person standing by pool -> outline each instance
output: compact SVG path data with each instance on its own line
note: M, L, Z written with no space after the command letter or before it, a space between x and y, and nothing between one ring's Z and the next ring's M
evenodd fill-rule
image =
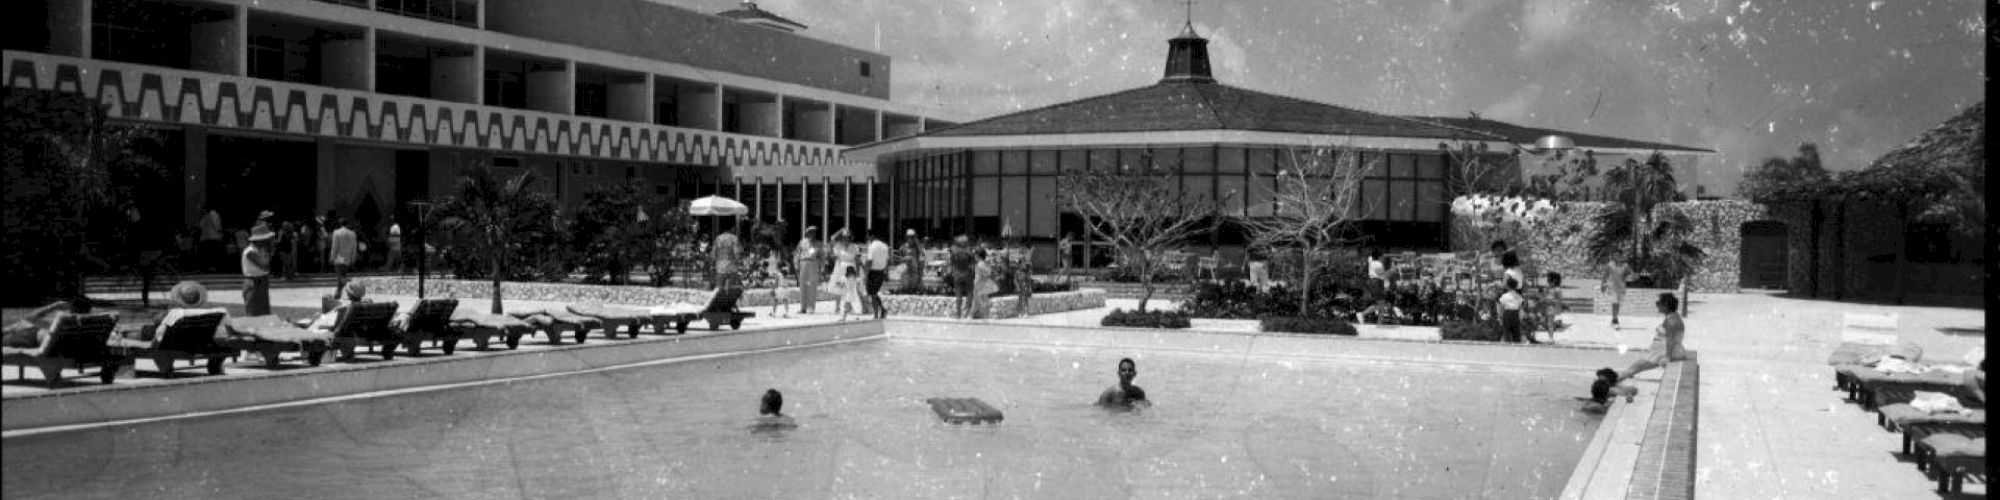
M1150 406L1150 402L1141 388L1131 383L1136 376L1136 363L1130 358L1122 358L1118 364L1117 373L1119 380L1118 384L1106 390L1097 401L1097 405L1112 408L1135 408L1143 406Z
M954 295L954 317L961 318L969 317L974 290L975 270L978 258L972 247L968 236L961 234L955 238L949 259L951 285Z
M1371 286L1378 286L1385 291L1389 288L1388 270L1388 266L1382 253L1378 248L1370 251L1367 261L1367 266L1366 270Z
M768 249L767 256L764 260L765 266L764 273L769 281L772 292L772 304L770 313L774 317L787 317L785 310L782 306L783 291L786 286L786 277L781 264L781 254L779 249L775 247Z
M269 297L270 249L274 235L266 225L258 225L248 238L249 245L241 253L241 271L245 279L243 292L245 312L245 316L262 316L271 314Z
M356 261L359 245L356 233L350 227L350 222L343 220L335 219L331 222L337 228L330 234L330 261L336 274L336 291L348 282L348 273L352 271Z
M1611 295L1611 325L1618 326L1621 305L1624 300L1626 291L1626 282L1630 269L1624 258L1623 252L1615 252L1612 256L1604 265L1604 271L1600 282L1599 293Z
M800 314L810 314L814 312L821 283L822 261L820 243L817 238L818 227L808 226L803 229L803 235L795 253L796 265L800 290Z
M1273 285L1269 274L1268 257L1260 248L1250 248L1247 266L1249 285L1261 292L1268 291Z
M1679 300L1671 293L1661 293L1656 304L1659 311L1665 316L1660 326L1656 328L1656 334L1645 358L1635 361L1618 379L1622 381L1631 378L1638 373L1655 368L1661 368L1670 362L1684 360L1687 356L1683 346L1685 326L1678 313Z
M732 230L725 230L716 236L710 248L715 288L720 289L740 286L737 274L741 256L741 248L739 240Z
M1072 249L1074 245L1074 232L1067 232L1057 241L1057 258L1059 266L1059 271L1067 280L1068 271L1072 258Z
M1525 299L1521 293L1521 287L1520 282L1510 277L1503 281L1505 289L1497 300L1499 308L1497 312L1502 327L1503 339L1508 342L1515 342L1540 343L1532 338L1532 332L1523 332L1522 309L1525 304Z
M900 251L904 266L902 282L902 290L906 293L922 292L923 286L923 278L926 265L922 240L914 229L908 229L905 234L905 240Z
M974 269L972 276L973 290L971 296L971 317L977 319L987 319L990 315L990 294L997 292L998 288L993 264L990 260L994 254L989 252L986 244L982 243L981 247L974 253L975 257Z
M864 304L866 311L873 314L876 319L886 318L886 311L883 307L880 291L887 278L891 257L891 249L879 232L872 232L866 252L866 284L867 300Z

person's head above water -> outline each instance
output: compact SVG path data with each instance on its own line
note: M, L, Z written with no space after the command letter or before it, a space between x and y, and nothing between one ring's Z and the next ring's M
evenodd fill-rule
M760 415L781 415L783 402L783 398L780 392L774 389L768 389L762 398L760 405Z
M1671 293L1661 293L1656 304L1662 314L1674 313L1678 310L1679 300Z
M1124 358L1119 361L1117 371L1121 384L1129 385L1132 380L1136 377L1136 363L1130 358Z

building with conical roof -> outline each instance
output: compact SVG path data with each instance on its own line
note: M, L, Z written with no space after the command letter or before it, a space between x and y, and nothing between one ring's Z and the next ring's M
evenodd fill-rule
M1486 120L1468 121L1397 116L1262 92L1221 83L1213 75L1206 41L1189 25L1169 41L1164 76L1152 85L1006 114L852 148L843 153L845 159L874 162L877 178L891 179L890 217L901 226L940 237L964 232L996 236L1006 226L1032 243L1038 265L1055 263L1054 242L1064 235L1085 235L1084 221L1054 202L1059 171L1110 166L1148 166L1179 171L1182 189L1223 201L1230 216L1245 217L1268 215L1274 175L1298 154L1327 147L1357 150L1364 165L1377 162L1360 190L1368 219L1362 223L1377 245L1417 249L1448 248L1446 224L1456 164L1446 151L1467 147L1500 160L1532 147L1536 139L1523 134L1560 132ZM1711 153L1707 150L1571 133L1577 147L1668 149L1692 154ZM1227 260L1242 258L1246 238L1243 232L1226 227L1211 236L1207 246ZM1500 177L1519 180L1519 162L1500 161L1514 166Z

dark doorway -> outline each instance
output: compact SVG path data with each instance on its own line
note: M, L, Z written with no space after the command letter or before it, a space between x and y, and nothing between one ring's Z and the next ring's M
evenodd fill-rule
M261 210L272 210L280 220L297 220L310 217L314 209L317 190L317 150L314 142L278 140L220 135L211 135L208 139L209 162L206 186L209 194L207 199L220 214L225 228L248 228Z
M395 154L395 162L394 209L397 214L396 222L407 226L411 216L409 202L430 199L429 152L420 150L398 150Z
M1740 228L1742 239L1739 268L1740 286L1744 288L1785 289L1788 262L1787 227L1784 223L1772 221L1753 221L1744 223Z

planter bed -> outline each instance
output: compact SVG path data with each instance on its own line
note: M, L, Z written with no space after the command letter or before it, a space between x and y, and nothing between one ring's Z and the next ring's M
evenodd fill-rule
M598 303L643 306L661 305L678 303L701 304L709 291L690 288L531 282L511 282L503 282L502 291L504 299L566 303ZM426 296L472 298L490 298L493 284L489 281L446 279L425 279ZM416 278L361 278L354 280L364 284L371 295L392 295L415 296L417 288ZM744 309L770 306L772 297L769 289L747 289L737 305ZM783 293L788 303L795 303L798 296L797 288L789 288Z
M1105 294L1104 290L1087 288L1075 291L1033 295L1026 314L1035 315L1099 308L1104 306ZM885 306L892 316L950 317L953 311L953 298L944 296L914 295L897 295L885 293L881 296ZM991 310L998 318L1012 315L1018 296L995 296L990 299Z

